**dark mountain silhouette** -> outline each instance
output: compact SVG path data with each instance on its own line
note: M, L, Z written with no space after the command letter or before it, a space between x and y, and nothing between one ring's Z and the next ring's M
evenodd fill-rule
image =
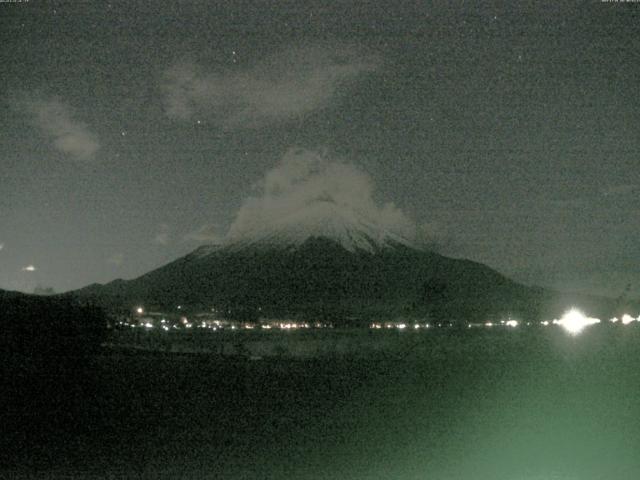
M50 357L83 355L97 348L102 340L105 332L106 319L101 309L95 306L83 305L66 296L43 296L0 290L0 323L3 329L3 334L0 338L0 349L4 357L23 357L33 361L43 359L46 363Z
M217 247L202 247L188 255L131 281L117 280L105 285L93 285L73 293L78 296L111 308L131 308L140 304L174 311L178 305L205 310L213 308L231 318L284 317L300 317L338 321L364 321L402 317L458 321L481 321L509 317L527 320L558 317L567 308L577 304L592 315L606 315L614 310L614 302L607 299L577 295L562 294L536 287L529 287L510 280L487 266L467 260L454 259L387 240L382 247L371 241L372 248L348 250L341 242L325 237L312 237L295 244L260 243L234 244Z

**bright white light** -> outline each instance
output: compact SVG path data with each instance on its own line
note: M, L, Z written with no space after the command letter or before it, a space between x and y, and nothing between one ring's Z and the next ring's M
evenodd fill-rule
M610 319L610 322L612 323L616 323L620 320L616 317L612 317L614 318Z
M136 311L138 314L142 314L144 313L144 309L142 307L138 307L136 310Z
M36 267L33 265L29 265L27 266L22 268L22 271L32 272L36 271Z
M622 322L625 326L626 325L637 320L627 314L624 314L622 317Z
M491 322L486 322L484 325L487 327L492 327L493 325L493 323Z
M518 325L518 321L514 320L510 320L506 321L505 325L511 327L517 327Z
M549 324L549 321L545 321L547 320L543 321L542 320L541 325L546 326L550 325Z
M406 324L402 323L400 324L398 324L397 327L399 329L404 329L406 328Z
M574 335L579 333L587 326L600 323L599 319L587 317L583 313L576 309L572 309L564 314L562 318L556 322L571 334Z
M150 323L148 322L143 325L147 328L153 328L153 325Z

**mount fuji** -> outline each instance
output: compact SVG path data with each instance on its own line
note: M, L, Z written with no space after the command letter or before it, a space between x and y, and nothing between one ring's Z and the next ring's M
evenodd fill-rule
M222 244L202 246L189 254L133 280L116 280L104 285L95 284L71 293L76 297L113 309L130 309L136 305L172 310L182 304L192 310L216 310L231 318L286 317L329 320L336 322L355 322L398 317L456 321L483 321L506 317L525 319L553 318L577 301L593 315L603 315L614 308L609 300L577 295L567 295L514 282L489 267L472 261L450 258L416 247L409 239L383 228L377 221L328 201L322 201L267 226L237 237L231 236Z

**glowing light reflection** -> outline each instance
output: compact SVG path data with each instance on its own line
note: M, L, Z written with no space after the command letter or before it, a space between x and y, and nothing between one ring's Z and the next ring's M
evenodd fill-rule
M562 326L569 334L575 335L581 332L587 326L600 323L599 319L587 317L583 313L576 309L572 309L564 314L562 318L553 322Z

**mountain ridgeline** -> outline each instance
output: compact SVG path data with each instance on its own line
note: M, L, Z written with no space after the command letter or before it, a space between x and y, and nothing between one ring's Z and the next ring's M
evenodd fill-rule
M261 241L202 247L186 256L133 280L117 280L105 285L95 285L76 291L75 295L110 308L130 309L139 304L174 312L177 305L186 305L192 310L209 310L214 308L228 318L252 320L259 318L295 318L355 324L378 320L390 320L399 318L456 322L498 320L509 317L524 320L557 318L567 308L577 304L593 315L606 315L615 310L614 301L580 295L568 295L517 283L486 266L472 261L449 258L387 239L382 243L377 239L350 244L337 237L311 236L302 241L287 243Z

